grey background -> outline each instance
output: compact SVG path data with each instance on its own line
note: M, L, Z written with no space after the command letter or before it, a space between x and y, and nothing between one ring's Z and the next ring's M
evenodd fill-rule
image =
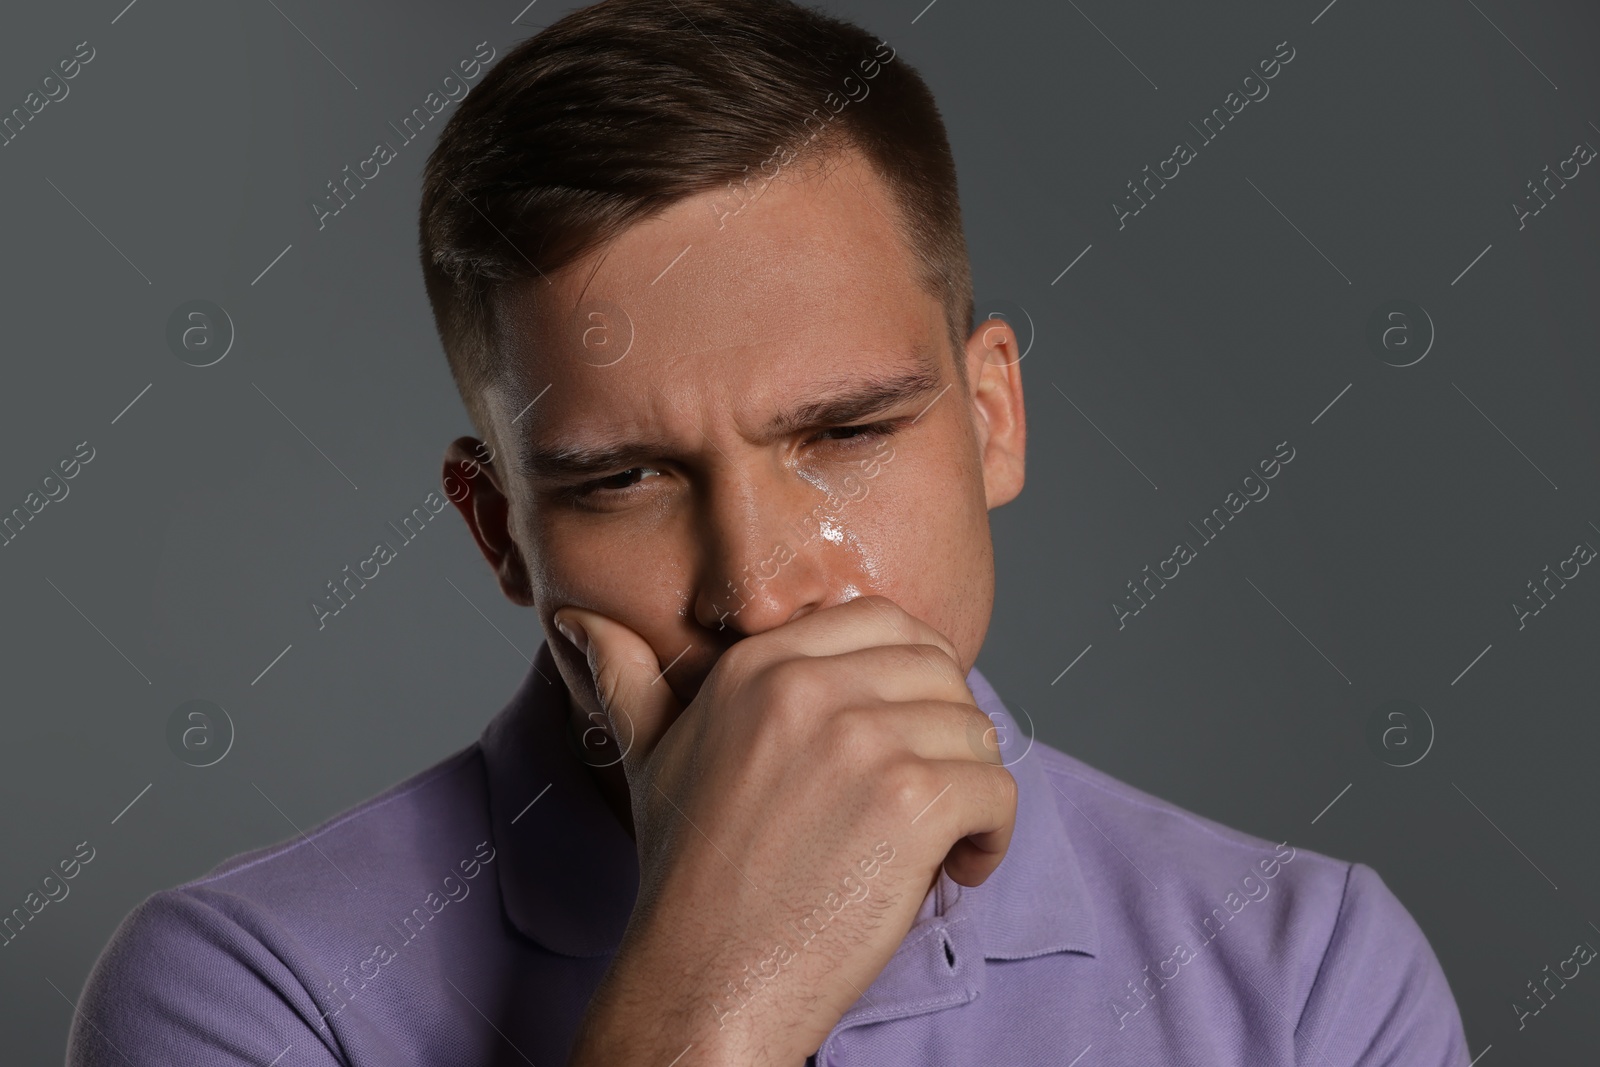
M1028 488L995 516L1000 590L981 668L1038 736L1131 783L1249 832L1376 866L1436 946L1481 1064L1575 1061L1594 1047L1600 981L1582 976L1519 1032L1511 1003L1543 967L1600 938L1595 705L1600 582L1586 570L1521 631L1511 604L1583 539L1600 546L1595 366L1600 178L1591 164L1520 232L1509 204L1583 139L1598 146L1594 10L1576 0L1157 4L874 2L827 4L886 38L935 88L957 156L981 314L1002 309L1033 339L1023 367L1032 429ZM0 37L0 111L8 111L85 38L97 55L0 156L5 221L0 511L10 511L81 440L97 455L0 555L3 612L0 911L9 911L84 839L97 856L0 956L0 1004L8 1063L58 1062L80 984L119 919L146 894L199 875L230 854L286 838L469 743L522 677L539 638L530 615L504 601L452 508L319 633L307 602L436 487L443 445L469 428L435 338L414 256L418 172L443 116L319 233L307 203L486 39L500 52L573 5L504 3L98 2L13 6ZM1285 439L1295 460L1123 630L1109 605ZM1121 231L1107 205L1230 92L1285 39L1296 58ZM169 313L196 297L223 305L238 331L228 357L202 370L177 360L164 339ZM166 746L167 716L191 698L222 704L238 732L226 759L204 770L184 765ZM1420 364L1388 367L1364 339L1368 315L1391 298L1422 304L1438 336ZM1436 735L1425 759L1402 770L1366 745L1368 718L1391 697L1425 707Z

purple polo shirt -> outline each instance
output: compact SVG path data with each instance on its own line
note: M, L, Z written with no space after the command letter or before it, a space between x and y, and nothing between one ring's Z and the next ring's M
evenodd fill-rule
M201 879L152 895L125 918L88 978L71 1031L67 1062L74 1067L475 1067L565 1064L576 1024L621 938L637 888L636 851L565 739L566 693L544 644L524 682L475 744L293 840L232 858ZM967 679L982 708L1000 727L1002 753L1019 785L1015 833L1004 861L981 887L961 888L942 874L894 957L816 1051L817 1067L905 1065L1253 1065L1467 1067L1469 1060L1457 1007L1436 958L1412 917L1371 868L1248 836L1133 788L1022 734L976 668ZM705 1010L711 1028L733 1000ZM782 970L763 993L782 996ZM676 1067L693 1067L692 1047Z

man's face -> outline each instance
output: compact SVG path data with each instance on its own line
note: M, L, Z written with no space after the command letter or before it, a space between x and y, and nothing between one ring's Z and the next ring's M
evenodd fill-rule
M1015 336L1000 319L984 323L958 354L951 351L943 305L918 285L913 254L900 242L886 189L864 161L851 155L827 169L782 176L744 206L725 190L694 196L631 228L598 253L543 280L528 283L500 305L499 339L516 381L490 395L502 449L459 505L512 601L535 607L571 694L588 711L594 699L586 661L554 628L551 615L565 604L596 611L625 625L650 643L676 696L688 703L722 652L738 640L864 594L883 594L946 634L970 670L982 644L993 602L993 565L987 510L1011 500L1022 488L1024 425ZM447 471L473 443L464 437L447 454ZM968 385L955 374L957 358L966 361Z

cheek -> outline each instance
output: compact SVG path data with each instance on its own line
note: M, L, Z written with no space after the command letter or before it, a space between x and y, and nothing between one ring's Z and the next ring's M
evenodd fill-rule
M548 621L555 610L567 604L591 610L627 625L659 651L677 642L689 601L685 581L685 560L680 556L679 540L657 529L643 532L619 523L591 523L566 515L534 515L520 525L519 543L527 560L536 612L548 628L553 648L567 643Z
M673 600L680 585L684 562L679 556L678 539L655 530L651 536L640 536L622 525L571 523L531 524L532 534L523 545L528 557L537 606L553 611L565 603L587 608L620 620L652 614L662 602Z
M916 502L917 513L937 517L924 525L924 543L917 546L921 558L931 561L924 575L919 576L929 606L926 618L950 638L968 669L975 663L991 617L994 592L993 547L981 467L975 453L975 441L962 437L949 443L951 461L936 475L923 480L930 496Z
M867 497L840 510L837 520L847 533L844 546L854 557L855 568L875 592L883 593L948 636L968 667L975 661L991 614L993 593L993 556L980 476L975 466L950 460L935 464L904 448L871 482ZM953 449L942 456L965 455Z

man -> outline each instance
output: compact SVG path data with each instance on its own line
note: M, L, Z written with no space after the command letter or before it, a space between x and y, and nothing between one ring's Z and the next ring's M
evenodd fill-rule
M149 898L124 923L90 979L72 1037L71 1063L193 1065L784 1064L1182 1064L1467 1065L1461 1024L1445 978L1419 927L1371 869L1236 832L1142 793L1022 735L975 664L989 621L995 583L987 513L1022 490L1025 426L1016 337L1002 321L976 329L952 158L931 95L902 57L858 28L773 0L609 0L566 17L509 54L460 105L428 163L421 215L423 273L453 374L480 435L448 447L444 483L510 600L535 609L547 639L520 689L475 745L293 841L232 859L201 880Z

